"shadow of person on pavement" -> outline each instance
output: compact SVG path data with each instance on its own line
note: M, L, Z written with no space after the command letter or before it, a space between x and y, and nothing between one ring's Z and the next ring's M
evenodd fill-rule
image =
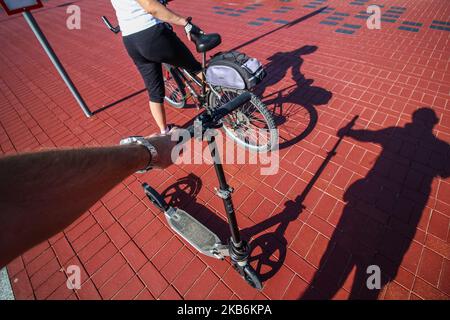
M318 116L315 106L323 105L328 103L332 96L331 92L325 89L312 85L314 81L311 79L306 79L301 70L303 62L302 56L314 53L319 48L307 45L287 52L278 52L268 58L269 62L265 67L268 75L264 80L253 92L257 95L263 97L263 101L272 112L277 126L284 124L280 129L282 134L280 136L283 141L280 141L280 148L284 148L292 145L305 138L314 128L318 120ZM288 73L291 69L291 79L293 83L277 91L266 94L270 87L275 86L282 80L289 81L286 77Z
M411 122L402 127L390 127L376 131L366 130L341 129L338 133L359 141L375 143L382 146L382 150L372 168L365 177L351 184L344 194L345 208L320 263L319 268L301 299L331 299L343 286L350 274L354 271L354 276L350 291L350 299L376 299L385 286L396 277L403 258L415 236L418 225L430 195L432 180L437 177L446 178L450 177L450 145L433 135L433 128L439 120L431 108L420 108L413 113ZM369 266L379 266L380 274L379 289L370 289L368 283L377 286L375 278L368 279L375 272Z
M327 166L333 157L337 154L337 150L343 139L342 135L327 153L327 155L313 176L306 185L302 192L293 199L285 202L283 211L259 223L245 229L241 232L249 238L254 237L251 242L252 253L249 261L255 264L255 269L258 273L262 281L268 280L278 272L285 260L287 252L288 242L285 236L285 233L290 223L298 219L298 218L305 208L304 201ZM343 129L350 130L359 116L355 116ZM273 231L265 232L267 230L273 230L274 225L278 227ZM256 237L257 234L262 234Z

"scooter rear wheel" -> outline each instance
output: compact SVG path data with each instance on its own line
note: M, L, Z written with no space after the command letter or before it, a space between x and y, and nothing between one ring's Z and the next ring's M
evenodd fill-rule
M152 203L163 212L167 210L169 206L162 196L154 189L147 184L148 183L143 183L142 186L144 189L144 191L147 196Z

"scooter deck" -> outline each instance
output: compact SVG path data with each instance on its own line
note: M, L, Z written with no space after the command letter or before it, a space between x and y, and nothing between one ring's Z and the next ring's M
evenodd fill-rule
M218 236L185 211L180 209L171 207L170 209L165 212L166 219L171 227L176 232L194 247L201 252L212 257L216 257L215 253L217 252L216 248L222 244Z

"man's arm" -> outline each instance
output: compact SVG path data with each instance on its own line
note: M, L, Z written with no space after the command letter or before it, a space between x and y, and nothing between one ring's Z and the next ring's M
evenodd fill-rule
M145 10L153 16L162 21L173 24L181 26L185 26L187 23L186 19L178 15L172 11L167 8L156 0L136 0Z
M374 131L365 129L353 129L346 126L338 130L338 136L347 136L359 141L366 142L380 143L389 136L393 133L393 128L387 128L379 130Z
M26 154L9 156L0 159L0 268L27 250L63 230L85 212L119 182L135 172L146 167L151 157L149 152L142 145L117 146L45 151ZM147 138L151 144L155 146L160 158L158 166L165 167L171 163L170 154L174 142L170 142L170 136L160 137Z

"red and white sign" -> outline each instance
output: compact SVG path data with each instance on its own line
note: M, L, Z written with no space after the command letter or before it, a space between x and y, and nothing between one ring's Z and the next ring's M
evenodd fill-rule
M43 6L41 0L0 0L0 4L5 10L8 15L12 15L18 13L20 13L24 11L28 11L34 9L39 8Z

